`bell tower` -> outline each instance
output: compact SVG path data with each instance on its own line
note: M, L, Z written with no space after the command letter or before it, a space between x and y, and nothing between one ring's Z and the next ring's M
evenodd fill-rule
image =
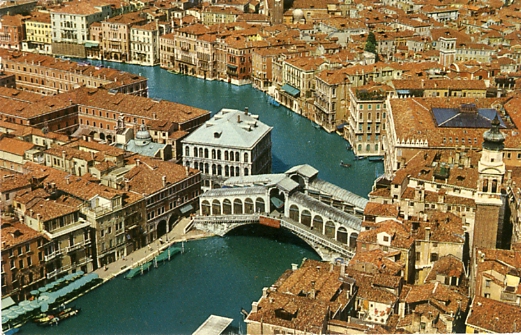
M505 172L505 164L503 161L503 152L505 137L499 130L500 123L497 115L491 123L491 128L484 133L483 149L481 158L478 164L478 170L479 176L475 201L477 206L473 236L473 248L496 248L498 243L498 237L501 238L502 234L502 226L504 208L501 193L502 185Z

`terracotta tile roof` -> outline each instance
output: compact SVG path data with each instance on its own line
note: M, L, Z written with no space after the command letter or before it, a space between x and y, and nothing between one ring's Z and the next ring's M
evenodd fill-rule
M106 90L100 89L81 88L72 92L60 94L71 98L74 102L87 107L95 107L107 110L135 116L153 120L155 114L155 119L163 120L181 124L210 113L208 111L201 109L164 100L156 101L148 98L120 93L113 94Z
M53 200L34 197L26 205L26 210L25 215L37 219L39 216L43 222L50 221L54 219L78 212L82 201L66 196L62 196ZM17 202L20 202L21 197L17 198ZM27 196L31 196L29 193Z
M134 167L128 172L125 174L125 178L129 180L130 191L136 192L140 194L152 194L164 188L163 181L163 176L166 177L166 184L175 184L199 172L198 171L189 167L189 174L187 175L186 167L181 165L166 161L155 160L142 156L136 156L131 157L134 163L136 159L140 159L140 164Z
M438 211L434 211L428 214L428 221L419 221L419 226L413 235L414 239L425 240L425 231L430 228L430 241L434 241L442 243L459 243L463 244L465 240L464 230L462 226L462 219L457 215L450 213L445 213ZM403 223L411 223L412 221L406 221Z
M381 222L377 224L377 228L367 231L360 232L357 242L368 243L373 243L373 244L377 242L377 235L382 232L388 233L391 237L391 241L390 245L392 248L407 249L411 248L414 242L414 238L411 236L410 229L404 225L395 221L390 220L386 220Z
M258 302L258 311L250 313L247 319L253 321L316 333L321 333L328 311L336 312L340 308L346 307L349 301L345 294L337 294L343 285L343 282L339 280L340 272L339 266L313 260L305 260L300 269L285 272ZM311 296L315 291L315 299Z
M349 263L348 267L358 271L367 272L375 275L375 282L378 281L380 286L395 288L400 284L401 272L405 266L402 262L395 262L394 257L397 253L389 253L385 252L380 249L374 249L367 251L361 250L357 251L355 255ZM373 265L373 267L367 266L367 264Z
M305 297L298 296L276 292L269 291L267 297L260 300L258 304L258 312L249 314L247 320L261 322L266 324L315 333L321 333L328 313L328 307L326 302L309 299Z
M99 181L88 174L81 177L75 176L70 176L67 172L61 171L48 167L29 162L24 165L24 170L33 177L41 180L43 185L48 185L55 182L56 188L65 193L83 201L89 200L98 195L100 195L108 199L111 199L117 197L122 197L123 201L123 206L136 202L142 199L142 195L132 192L126 192L110 188L106 186L99 184Z
M3 223L1 227L2 239L2 246L1 250L4 251L37 238L39 237L43 237L44 235L26 225L19 222L13 223Z
M466 324L471 327L477 327L495 333L517 333L521 324L521 307L508 304L478 296L475 296L471 309L466 321Z
M23 175L6 171L4 170L0 170L0 192L2 193L6 192L13 191L24 188L29 188L31 185L27 177Z
M450 287L438 282L421 285L413 285L403 301L409 304L416 304L420 305L420 303L434 305L442 314L456 314L460 309L463 313L468 309L470 301L468 297L460 293L453 291Z
M380 217L384 217L397 218L399 214L399 209L398 205L394 204L382 204L374 202L368 202L365 208L364 209L364 215L368 215Z
M443 256L433 264L432 268L426 278L424 282L428 283L436 280L436 276L439 274L448 277L456 277L461 279L465 274L465 270L464 266L463 261L452 255L447 255Z
M482 128L466 128L438 127L432 113L432 108L457 108L466 103L476 104L477 108L491 108L493 104L498 103L498 99L493 99L483 98L479 99L473 98L446 98L442 99L432 98L409 98L407 99L391 99L391 111L393 116L396 135L399 140L420 141L428 141L429 147L451 147L456 144L456 140L464 139L463 145L475 147L480 147L483 140L483 133L488 129ZM517 147L520 143L520 137L518 133L513 133L505 139L505 147ZM468 144L468 138L472 143ZM477 143L473 142L475 137ZM453 138L454 142L448 140Z
M420 79L407 79L405 80L395 80L392 82L396 90L407 89L427 89L431 90L435 89L468 90L481 90L486 91L487 87L483 80L470 80L430 79L426 80Z
M0 137L0 151L6 152L14 155L24 157L26 151L32 149L35 145L29 142L27 142L13 138L5 137Z

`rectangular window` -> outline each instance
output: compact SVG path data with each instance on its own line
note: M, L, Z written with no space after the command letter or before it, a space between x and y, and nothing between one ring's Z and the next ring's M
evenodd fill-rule
M433 262L437 261L438 259L438 254L436 253L431 253L430 261Z

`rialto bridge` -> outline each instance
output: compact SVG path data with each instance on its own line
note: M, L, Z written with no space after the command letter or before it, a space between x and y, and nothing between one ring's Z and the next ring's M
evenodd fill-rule
M194 219L195 227L218 235L223 236L234 228L248 224L261 224L277 228L287 229L310 245L325 261L339 257L350 259L354 254L357 238L361 228L361 219L367 200L348 191L317 178L318 171L309 165L302 165L293 168L282 174L259 175L230 178L223 184L223 188L210 190L200 196L200 210Z

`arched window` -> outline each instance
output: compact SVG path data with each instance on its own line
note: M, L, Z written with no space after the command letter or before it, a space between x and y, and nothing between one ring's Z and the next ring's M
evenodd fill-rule
M236 169L236 176L240 176L240 171L239 167L236 167L235 171Z
M203 157L204 156L203 152L203 148L199 148L199 157Z
M228 215L232 214L232 205L230 200L229 199L225 199L224 201L223 199L223 214Z
M216 150L214 149L212 149L212 159L216 159Z
M187 145L185 148L185 156L188 157L190 156L189 152L189 148Z
M247 176L249 175L249 170L250 169L246 168L244 170L244 175Z
M299 214L299 210L297 206L295 205L291 205L290 210L290 219L294 220L292 221L300 222Z
M195 169L199 169L199 165L198 162L194 162L194 167Z
M235 173L235 171L234 167L230 167L230 173L231 177L234 177L235 175L234 171Z
M347 231L345 227L339 227L337 231L337 241L341 243L346 244L348 243L348 235Z
M225 166L225 177L228 177L229 175L229 166Z
M198 157L198 151L197 147L194 147L193 152L194 157Z
M235 161L238 161L236 162L240 161L240 159L239 152L236 152L235 155Z
M362 149L362 145L360 144L359 143L357 147L358 151L359 153Z
M243 214L242 201L239 199L235 199L234 202L233 206L233 210L234 214Z
M222 167L223 166L219 165L217 167L217 175L221 176L222 174Z
M370 144L367 144L366 147L366 151L369 152L370 152L371 148L370 150Z
M245 201L244 206L245 204L244 213L247 214L253 214L254 212L254 204L252 199L250 198L246 198Z
M266 211L265 208L265 200L259 197L256 200L256 212L264 213Z
M219 201L215 199L212 203L212 214L215 215L220 215L221 213L221 205Z
M204 172L205 174L209 174L209 165L207 162L204 167Z
M379 146L380 145L376 144L374 146L374 151L377 152L378 152L379 148Z
M349 238L349 246L352 248L356 248L356 246L358 235L357 233L351 233L350 237Z
M301 223L306 226L309 227L311 227L311 213L307 210L303 210L301 216Z
M312 223L313 230L317 231L315 232L323 233L323 228L324 224L323 223L323 219L321 216L317 215L313 218L313 225Z
M210 203L206 200L204 200L201 205L201 209L202 215L210 215L211 213L211 208Z
M230 153L230 161L234 161L234 154L231 150Z
M209 152L207 148L205 148L204 151L204 158L209 158Z
M216 166L215 164L212 164L212 175L216 175L217 171Z
M249 157L248 153L244 153L244 162L249 162Z
M225 151L224 154L224 160L227 160L225 161L229 160L228 151Z
M221 160L221 150L217 150L217 159L220 160Z
M331 221L327 221L325 227L325 235L330 238L335 238L335 226L333 222Z

